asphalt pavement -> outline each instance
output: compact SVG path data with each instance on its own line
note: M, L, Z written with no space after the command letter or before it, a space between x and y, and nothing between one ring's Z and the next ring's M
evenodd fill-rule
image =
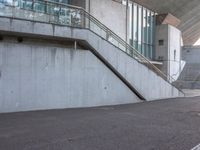
M76 109L50 110L44 111L26 112L14 113L0 114L0 150L190 150L200 143L200 97L195 97L193 98L183 98L171 99L149 102L116 106L110 106L90 108Z

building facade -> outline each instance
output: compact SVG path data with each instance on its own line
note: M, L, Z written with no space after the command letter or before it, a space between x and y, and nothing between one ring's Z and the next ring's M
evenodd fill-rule
M129 0L115 1L117 0L101 0L103 1L95 0L91 0L89 3L89 9L88 11L107 26L121 37L128 43L132 46L141 54L148 58L148 59L153 60L155 55L155 17L156 13L140 5Z
M54 2L50 1L36 0L1 0L0 3L0 102L0 112L27 111L27 110L50 109L80 107L86 107L132 103L143 101L148 101L167 98L183 96L184 94L172 84L170 79L151 63L154 58L156 52L154 43L156 35L154 30L155 26L155 13L137 4L131 2L107 0L75 0Z
M152 60L154 59L155 51L155 13L152 11L136 3L130 1L122 0L124 1L102 0L103 1L95 0L91 1L87 0L80 1L74 0L55 0L52 2L56 2L65 4L69 4L79 6L84 8L88 11L117 34L121 37L128 43L132 46L140 53L146 57ZM59 9L60 8L55 9L54 7L46 6L42 1L33 5L34 1L30 0L17 0L13 1L9 0L1 0L1 4L9 5L13 5L16 7L27 9L32 9L36 11L36 12L47 13L51 14L58 15L62 18L63 22L69 20L70 20L68 13L69 13L69 10Z
M148 58L152 60L154 58L155 50L155 44L154 46L155 38L155 13L152 11L138 4L131 1L129 1L123 0L122 3L127 7L128 11L127 17L128 27L127 31L128 37L128 38L127 42L131 45L143 55Z

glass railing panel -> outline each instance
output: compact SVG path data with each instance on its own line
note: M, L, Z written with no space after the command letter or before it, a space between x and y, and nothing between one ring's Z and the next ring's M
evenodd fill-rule
M93 18L89 16L91 15L86 14L82 17L85 19L83 19L85 23L85 27L91 30L100 36L105 39L107 39L107 33L103 25L102 27L102 24L98 24L100 23Z
M18 0L15 2L18 2L21 8L28 10L33 10L33 1L31 0Z
M14 1L10 0L0 0L1 5L8 6L14 6Z
M122 43L119 43L118 45L118 49L119 48L125 52L127 51L126 45L125 47Z
M90 29L90 24L91 22L87 14L83 12L83 13L82 17L84 21L83 26L85 28Z
M108 36L108 41L117 47L119 47L119 42L111 35Z
M97 24L92 21L90 21L90 30L91 30L95 33L99 35L101 35L101 28L100 27L96 25Z
M82 15L81 16L81 11L77 9L70 9L71 22L71 26L78 27L82 27L82 23L83 21L81 17Z
M105 39L107 38L107 32L105 30L101 30L101 37Z
M61 7L59 15L59 20L60 24L65 25L71 25L71 19L72 21L71 14L71 9L69 8Z
M40 2L36 2L38 1L34 2L33 9L35 12L42 13L47 13L46 11L46 7L47 8L45 3L43 2L44 3Z
M1 13L0 11L0 16L11 17L13 16L13 11L12 7L9 7L4 5L0 5L0 9Z
M12 17L13 13L13 11L12 7L9 6L9 4L2 1L0 1L0 16L3 16Z

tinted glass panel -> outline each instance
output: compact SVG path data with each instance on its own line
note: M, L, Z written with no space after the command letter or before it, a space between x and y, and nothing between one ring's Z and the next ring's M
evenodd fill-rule
M142 54L148 58L152 59L153 58L154 48L154 37L155 19L155 13L149 10L144 7L137 4L129 1L129 13L128 26L129 24L128 33L129 40L128 42Z

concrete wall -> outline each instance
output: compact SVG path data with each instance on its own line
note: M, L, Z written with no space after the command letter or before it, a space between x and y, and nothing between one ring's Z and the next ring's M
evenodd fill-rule
M4 39L0 44L0 112L8 112L32 110L79 107L83 107L132 103L140 101L119 78L112 72L88 50L76 50L68 48L66 45L54 44L51 42L42 42L30 40L26 40L18 44L16 39L12 38L13 39Z
M177 80L182 71L183 67L184 69L185 63L185 62L180 59L182 59L181 56L182 46L181 48L182 38L181 31L174 27L170 25L169 26L169 43L170 41L169 46L169 58L168 60L170 61L169 68L170 68L169 70L169 74L176 80Z
M0 18L0 31L9 32L15 32L23 34L24 33L34 35L39 35L48 36L56 38L70 38L82 40L86 41L103 57L134 87L148 100L160 99L164 98L177 97L184 95L178 90L155 73L153 71L129 56L125 53L113 45L103 39L94 33L86 29L82 29L59 26L49 24L39 23L28 21L23 21L14 19Z
M161 67L162 71L171 76L176 80L177 80L183 68L184 68L185 62L181 60L181 46L182 42L181 31L171 25L163 24L156 27L156 60L159 60L163 62L163 66ZM164 41L164 45L159 45L159 40L163 40Z
M112 0L90 0L90 13L101 22L108 27L118 35L125 40L126 40L126 6L125 6L120 3L116 2Z
M161 26L156 26L156 35L155 42L156 46L155 59L159 61L163 62L163 66L160 68L166 75L168 72L168 62L165 60L168 60L168 45L169 41L168 36L168 25L159 25ZM164 44L163 45L159 45L159 40L163 40L164 42Z

